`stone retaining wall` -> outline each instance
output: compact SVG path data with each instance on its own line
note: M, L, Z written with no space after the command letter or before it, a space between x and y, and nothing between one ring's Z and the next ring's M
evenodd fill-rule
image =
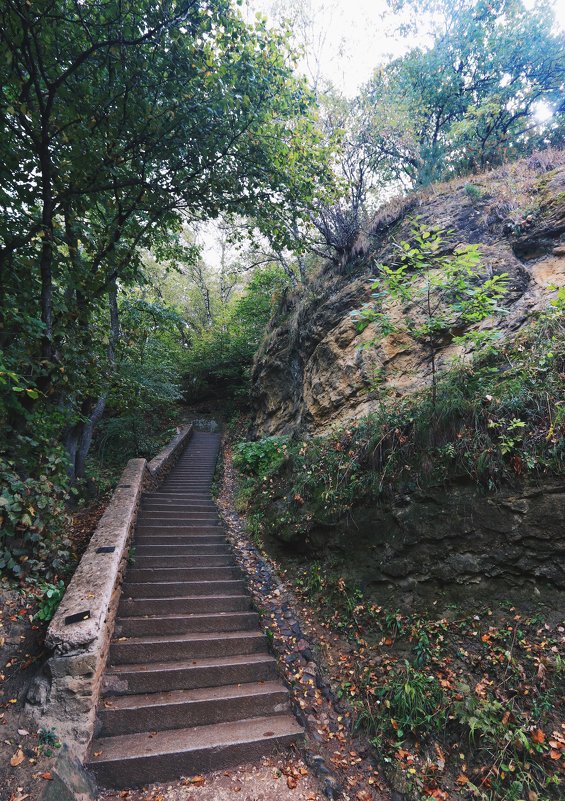
M156 482L160 483L175 464L182 451L192 437L193 429L193 425L191 424L181 428L178 433L168 445L153 459L147 465L149 472Z
M83 760L94 732L95 716L102 677L105 669L124 574L127 566L129 542L133 533L142 492L158 484L175 463L192 434L192 425L182 429L166 448L148 464L145 459L133 459L128 462L117 487L69 584L59 607L49 626L46 636L46 644L51 653L41 674L33 682L26 699L26 710L41 727L54 729L59 739L66 744L72 756Z

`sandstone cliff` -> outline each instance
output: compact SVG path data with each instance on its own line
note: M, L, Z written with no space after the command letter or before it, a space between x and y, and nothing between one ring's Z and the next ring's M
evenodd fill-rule
M554 286L565 286L565 154L551 151L477 177L436 186L403 202L394 203L375 218L370 234L358 242L349 261L339 269L327 268L305 291L285 296L254 366L252 394L255 433L258 437L303 430L319 433L369 414L376 404L370 390L376 370L383 385L399 397L430 384L430 370L424 347L405 335L393 334L381 339L375 347L359 348L376 337L374 325L359 335L350 314L368 300L375 263L393 261L395 244L410 237L411 221L417 214L425 224L451 232L451 244L480 244L484 270L490 275L508 272L511 284L504 302L509 312L501 319L485 321L482 325L499 327L506 337L517 331L535 310L547 304ZM446 336L439 355L439 369L451 365L455 356L471 355Z

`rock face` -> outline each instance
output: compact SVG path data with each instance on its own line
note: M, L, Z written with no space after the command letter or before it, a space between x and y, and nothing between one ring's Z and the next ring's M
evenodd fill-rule
M404 334L393 333L379 341L373 324L358 335L351 314L368 301L376 263L394 264L395 244L409 239L412 220L417 214L423 223L451 232L450 245L479 244L484 272L490 276L506 272L511 277L503 317L482 322L482 327L497 327L504 337L513 337L538 309L545 308L558 286L565 286L565 153L550 156L533 158L480 177L472 189L462 181L434 188L386 211L374 223L372 232L341 268L328 268L301 295L286 296L256 359L253 376L254 433L258 437L299 432L303 435L328 433L337 426L346 426L373 411L378 401L372 388L375 371L390 397L400 397L430 385L430 365L424 346ZM543 586L565 590L565 485L515 490L486 496L474 485L454 481L448 486L387 500L380 505L356 507L334 527L309 530L310 546L316 558L337 560L343 573L378 591L391 587L420 595L447 587L456 592L479 587L523 587L529 592ZM470 358L473 354L446 336L438 358L439 370L448 367L455 357ZM274 536L284 540L283 530Z
M480 244L484 273L492 275L508 272L511 282L504 302L508 313L496 321L485 321L482 326L498 326L507 337L518 331L533 311L546 305L551 295L551 287L565 285L565 155L553 154L551 164L532 157L482 177L474 184L477 190L471 193L463 180L431 189L378 217L366 241L359 242L349 261L338 270L328 269L301 295L287 295L255 361L252 394L255 435L265 436L302 430L320 433L368 414L376 407L370 388L377 370L381 386L400 397L430 384L430 369L424 346L405 335L392 333L373 346L362 348L377 337L373 324L358 335L351 314L369 300L374 263L394 263L395 243L409 239L411 222L417 214L423 223L451 232L450 244ZM451 365L455 357L469 356L447 336L439 355L439 369Z
M532 590L547 587L565 591L565 483L528 489L512 494L503 492L478 499L476 487L464 485L401 496L380 507L355 509L350 518L330 531L318 529L311 533L313 551L333 554L343 566L344 576L349 571L364 587L379 592L391 585L418 596L434 595L448 586L455 597L497 587Z

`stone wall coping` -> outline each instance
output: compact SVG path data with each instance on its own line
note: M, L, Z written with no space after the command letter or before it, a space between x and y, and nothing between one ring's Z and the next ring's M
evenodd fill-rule
M166 447L157 454L147 465L149 471L154 478L161 478L163 473L173 466L179 453L189 441L193 433L193 425L189 424L180 428L177 434Z
M68 586L64 596L47 630L46 645L57 652L66 653L85 647L97 639L105 622L110 601L120 573L120 568L135 520L141 494L147 474L147 462L143 457L129 460L114 493ZM67 618L88 612L90 616L76 622L66 623ZM99 552L99 548L114 549L110 552L106 551Z

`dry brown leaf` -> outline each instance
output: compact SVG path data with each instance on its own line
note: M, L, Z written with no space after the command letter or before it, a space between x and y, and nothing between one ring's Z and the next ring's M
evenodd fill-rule
M554 749L551 749L549 753L550 758L554 760L558 760L562 757L561 752Z
M51 780L52 780L53 777L51 772L49 771L48 771L41 774L41 778L48 781Z
M24 754L22 749L18 749L15 753L10 760L10 764L12 767L16 767L20 765L24 760Z
M468 784L469 782L469 778L465 775L462 772L458 777L456 781L456 783L462 786Z
M195 776L190 778L189 780L191 784L197 785L201 785L205 783L205 777L202 775L197 775Z
M536 729L532 734L531 736L532 740L536 743L541 744L545 742L545 735L543 731L539 729Z
M288 776L287 779L287 784L288 788L292 790L296 788L298 783L296 779L292 776Z

